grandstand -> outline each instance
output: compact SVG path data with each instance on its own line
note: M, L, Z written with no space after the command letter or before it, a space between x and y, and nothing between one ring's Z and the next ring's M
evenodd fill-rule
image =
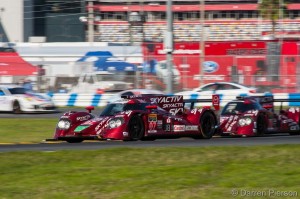
M95 18L102 20L95 21L95 31L94 40L104 42L140 42L144 41L151 42L162 42L166 28L166 0L154 1L149 0L131 1L118 1L100 0L94 2L94 8ZM259 15L258 11L259 1L255 0L229 0L225 1L213 0L205 0L205 40L210 41L254 40L259 40L264 38L268 32L272 32L272 26L271 21L265 19ZM174 37L174 42L195 42L201 40L201 36L202 26L200 22L200 1L173 1ZM291 32L300 32L300 5L299 1L289 1L285 11L280 20L276 23L275 29L278 33L280 31ZM137 24L130 24L128 20L132 13L138 14L144 16L145 20Z

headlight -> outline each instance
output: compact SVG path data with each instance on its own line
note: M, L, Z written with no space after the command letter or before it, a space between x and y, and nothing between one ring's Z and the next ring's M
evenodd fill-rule
M66 130L70 128L71 124L69 121L64 120L60 120L57 125L58 128L61 129Z
M244 126L249 125L252 123L252 119L248 117L244 118L239 119L239 121L238 122L240 126Z
M124 123L124 119L122 118L113 118L115 119L111 119L108 123L108 127L111 128L115 128L120 126Z

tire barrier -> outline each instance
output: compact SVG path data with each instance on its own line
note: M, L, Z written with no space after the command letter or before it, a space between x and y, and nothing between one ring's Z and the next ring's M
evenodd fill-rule
M52 99L56 106L60 107L71 106L75 106L82 107L89 106L102 107L108 105L109 101L113 94L82 94L74 93L70 94L58 93L56 93L49 95ZM274 93L276 94L268 93L257 93L252 95L254 96L258 95L263 96L272 96L273 94L274 99L300 99L300 93ZM236 99L236 95L228 94L224 95L220 95L220 105L223 106L228 102L234 99ZM184 99L210 99L213 95L195 94L189 95L184 95ZM294 101L295 102L283 102L282 105L285 106L300 106L300 102ZM196 103L195 106L211 106L211 103ZM282 102L275 102L275 106L280 106ZM239 96L247 96L247 94L243 94Z

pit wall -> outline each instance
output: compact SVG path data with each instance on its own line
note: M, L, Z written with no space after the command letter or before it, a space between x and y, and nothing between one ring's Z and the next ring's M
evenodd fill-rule
M71 107L75 106L80 107L90 106L101 107L106 106L113 94L79 94L75 93L69 94L59 93L55 93L53 94L49 94L53 101L57 107L63 107L67 106ZM300 95L300 93L274 93L276 94L268 93L258 93L254 95L261 95L268 96L273 95L274 99L288 99L286 100L293 99L300 99ZM191 95L184 95L184 99L210 99L212 95L206 95L195 94ZM220 99L221 99L220 105L223 106L228 102L234 99L236 99L236 97L237 96L228 94L229 95L220 95ZM298 102L283 102L282 105L285 106L300 106L300 101ZM196 106L209 106L212 104L210 103L197 103ZM275 106L279 106L282 104L276 101ZM243 95L241 96L245 96L247 95Z

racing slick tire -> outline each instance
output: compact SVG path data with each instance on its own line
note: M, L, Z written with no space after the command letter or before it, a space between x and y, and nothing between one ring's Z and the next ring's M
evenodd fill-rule
M215 133L217 124L216 118L214 116L211 112L206 112L201 116L200 121L200 125L199 129L200 135L196 137L192 137L195 139L209 139L213 137Z
M267 129L267 124L265 120L263 115L259 115L257 119L256 126L257 124L257 136L262 136L266 133Z
M289 135L300 135L300 130L296 131L295 133L295 131L289 132ZM300 125L300 120L298 123L299 127Z
M12 110L14 114L20 114L22 112L21 109L20 103L18 101L14 101L13 103Z
M144 133L145 129L143 120L142 119L139 115L136 115L132 116L128 124L128 131L130 140L140 140L144 137Z
M66 142L71 143L79 143L83 142L83 139L81 138L69 138L71 139L66 139Z

